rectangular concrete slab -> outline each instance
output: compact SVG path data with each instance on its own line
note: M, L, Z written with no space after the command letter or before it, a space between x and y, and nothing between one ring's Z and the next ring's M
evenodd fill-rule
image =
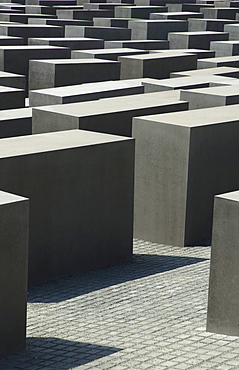
M8 356L25 349L26 345L26 315L27 293L27 279L28 257L29 221L29 200L26 198L0 191L0 268L1 272L0 287L1 300L0 309L0 315L1 319L0 328L0 358Z
M89 130L111 134L126 136L132 136L132 118L136 116L143 115L169 112L187 109L187 102L178 101L178 99L170 100L163 98L161 93L152 93L150 94L142 94L123 97L108 98L100 100L62 105L54 105L36 108L33 108L33 124L32 128L34 134L46 132L79 129Z
M239 284L238 268L239 254L238 245L239 197L239 191L236 191L215 196L214 205L212 241L210 269L209 291L208 296L207 321L207 331L226 335L239 336L238 322L239 318L238 313L238 282Z
M71 53L71 58L74 59L82 58L83 59L96 58L100 59L113 60L117 61L119 56L132 55L143 54L147 54L150 52L144 50L129 48L117 48L113 49L95 49L84 51L73 50Z
M146 20L142 19L142 20L136 19L138 20L133 20L129 23L129 27L132 31L131 39L134 40L148 39L163 40L167 40L169 32L183 32L187 31L187 21L181 20Z
M192 70L177 72L172 72L170 75L170 77L175 77L190 76L194 76L201 75L199 76L206 75L217 75L235 78L239 78L239 68L230 67L222 66L223 67L218 67L208 68L204 69Z
M136 140L135 199L135 237L163 244L180 246L189 245L210 238L211 233L214 195L233 190L239 187L238 159L239 151L239 105L230 105L232 106L219 107L134 118L132 133Z
M32 109L30 108L21 108L17 109L8 109L10 110L5 109L0 111L0 138L14 137L16 136L31 135L32 133Z
M224 32L208 31L197 31L193 32L173 32L169 34L169 44L171 49L192 48L210 49L210 43L211 41L220 40L228 40L229 34Z
M130 260L132 255L133 191L134 169L134 139L77 130L5 139L1 139L0 156L0 171L9 175L0 177L0 189L8 189L14 193L29 197L31 201L30 216L29 270L29 281L30 285L57 278L82 272L88 270L119 264Z
M31 60L29 64L29 89L31 90L69 85L73 85L81 83L95 82L99 81L116 80L120 78L120 62L97 59L98 58L92 58L90 59L61 59L39 60Z

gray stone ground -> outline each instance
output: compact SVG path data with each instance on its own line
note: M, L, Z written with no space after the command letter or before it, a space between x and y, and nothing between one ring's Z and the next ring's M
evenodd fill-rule
M27 350L19 354L0 360L0 369L27 369L31 370L42 369L57 369L61 370L76 369L84 370L89 369L112 369L116 370L133 369L179 369L239 369L239 338L213 334L205 332L210 247L204 246L181 248L160 245L137 240L134 244L134 255L133 262L114 267L90 272L34 287L29 292L28 307Z

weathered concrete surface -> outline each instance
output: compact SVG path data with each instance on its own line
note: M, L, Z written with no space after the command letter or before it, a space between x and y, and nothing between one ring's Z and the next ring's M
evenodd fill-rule
M238 227L239 215L239 191L218 195L215 196L214 207L211 256L210 269L209 291L208 298L207 323L207 331L217 333L228 335L239 336L239 326L238 295L239 277L238 270L239 252L238 245L239 231Z
M29 200L26 198L0 191L0 270L1 272L0 287L1 302L0 307L0 315L1 319L0 326L0 358L5 357L25 349L26 343L26 312L27 290L28 245L29 233Z

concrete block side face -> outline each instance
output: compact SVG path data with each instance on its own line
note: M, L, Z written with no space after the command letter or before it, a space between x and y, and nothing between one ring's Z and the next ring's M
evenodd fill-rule
M128 57L119 57L119 59L117 59L121 62L120 73L120 79L122 80L127 79L140 78L144 77L143 66L144 61L142 60L132 58Z
M0 271L0 290L1 294L0 315L1 319L0 330L0 358L8 356L24 349L26 344L26 310L27 288L28 247L29 229L29 204L27 199L23 200L18 200L3 204L0 200L0 244L1 248L0 253L1 256L0 261L1 266Z
M32 90L44 88L48 88L55 87L55 68L54 64L46 63L35 60L30 60L29 63L29 90Z
M237 159L239 154L238 139L239 131L238 122L220 123L193 128L191 134L189 162L187 208L186 221L186 230L185 239L187 246L211 237L213 210L213 202L215 194L219 194L234 190L239 187L239 175L237 170L238 166Z
M207 331L222 334L239 336L239 324L238 297L239 276L238 272L239 250L238 246L239 232L238 223L239 225L239 202L229 200L223 196L215 197L213 223L212 242L209 287L207 318Z
M133 119L133 130L132 134L136 141L135 163L135 191L134 236L138 238L164 244L178 246L184 246L184 238L185 226L188 162L190 132L188 128L149 120L145 117Z
M134 156L134 139L117 142L114 142L56 151L3 159L0 163L1 171L8 171L9 175L6 179L0 179L0 185L3 190L7 188L23 194L28 194L31 200L30 215L29 281L30 285L67 275L93 269L121 263L131 259L132 251Z
M79 118L65 114L58 113L46 111L43 109L34 109L33 107L32 114L32 134L37 134L51 132L70 130L77 129L79 128Z

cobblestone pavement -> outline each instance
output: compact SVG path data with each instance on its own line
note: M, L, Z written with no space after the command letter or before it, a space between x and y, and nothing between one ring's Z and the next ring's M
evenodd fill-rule
M34 287L29 291L28 305L27 350L0 361L0 369L27 369L31 370L44 369L57 369L62 370L75 369L84 370L88 369L103 370L109 369L120 370L132 369L136 370L145 369L216 369L220 370L239 369L239 338L209 333L205 331L210 248L206 246L180 248L163 246L153 243L136 240L134 244L134 257L132 262L123 265L85 273Z

